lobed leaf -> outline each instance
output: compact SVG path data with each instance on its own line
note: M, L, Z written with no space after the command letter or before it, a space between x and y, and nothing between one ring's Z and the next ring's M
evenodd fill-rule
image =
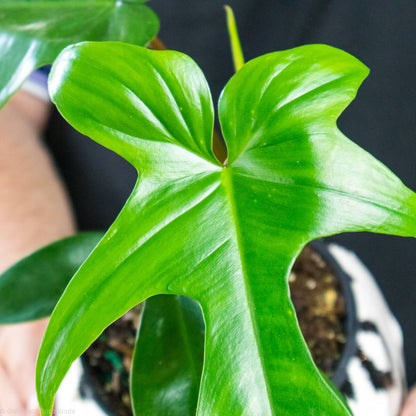
M312 45L266 55L248 63L227 83L219 103L219 117L229 152L228 165L222 168L211 152L213 112L208 88L200 70L190 58L174 52L155 52L128 45L84 43L66 49L55 63L51 76L51 94L59 110L76 128L129 160L138 170L137 184L121 213L98 246L71 281L53 314L39 354L37 373L38 397L44 412L51 408L56 390L70 365L108 325L139 302L157 294L185 295L200 302L206 325L205 356L196 415L298 415L343 416L352 414L315 367L300 331L289 295L288 276L293 262L305 244L312 239L338 232L364 230L416 236L416 195L404 186L388 169L346 138L337 130L336 119L353 98L368 69L359 61L342 51L322 45Z

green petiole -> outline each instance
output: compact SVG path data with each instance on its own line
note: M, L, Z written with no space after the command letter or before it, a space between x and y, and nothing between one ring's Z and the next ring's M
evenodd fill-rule
M224 6L226 12L227 26L229 34L234 66L236 72L238 72L244 64L244 59L238 32L234 14L230 6Z

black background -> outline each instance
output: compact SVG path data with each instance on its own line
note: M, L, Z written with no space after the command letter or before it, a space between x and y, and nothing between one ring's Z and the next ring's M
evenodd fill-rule
M416 2L409 1L283 0L238 0L229 2L235 12L246 61L267 52L282 50L309 43L324 43L343 49L363 61L372 71L360 89L357 98L342 115L338 123L341 130L350 138L383 162L400 177L407 186L416 191L416 79ZM49 143L69 189L81 229L103 229L111 223L130 192L135 180L135 171L116 156L67 128L59 118L55 116L50 125ZM161 22L160 37L168 47L188 54L201 66L211 86L215 102L228 79L233 75L233 70L222 2L211 0L152 0L147 4L159 15ZM393 311L401 323L405 336L405 349L409 384L416 383L416 335L415 310L416 240L365 233L336 235L332 239L355 251L376 277Z

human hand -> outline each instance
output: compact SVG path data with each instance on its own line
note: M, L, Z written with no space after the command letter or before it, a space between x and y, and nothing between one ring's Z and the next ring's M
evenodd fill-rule
M405 403L404 407L400 416L416 416L416 387L414 387L411 391Z
M73 217L66 193L52 160L41 139L42 133L50 108L48 104L23 91L18 91L0 111L0 174L0 273L25 256L43 246L73 233L75 229ZM30 416L39 415L39 409L30 413L28 409L37 408L35 397L35 369L37 354L47 321L43 320L24 324L0 326L0 415Z
M16 415L35 416L39 415L39 411L36 399L35 384L35 368L37 355L43 334L46 328L47 322L47 318L43 320L15 325L0 326L0 413L5 415L10 414Z

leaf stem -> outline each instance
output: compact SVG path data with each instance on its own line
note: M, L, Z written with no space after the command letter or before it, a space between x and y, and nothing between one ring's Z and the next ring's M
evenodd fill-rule
M244 59L238 32L234 14L230 6L226 5L225 4L224 8L226 12L226 16L228 32L229 33L231 49L233 58L234 67L236 72L244 65Z
M156 36L155 38L150 41L149 45L150 49L157 50L167 50L167 48L163 42Z

